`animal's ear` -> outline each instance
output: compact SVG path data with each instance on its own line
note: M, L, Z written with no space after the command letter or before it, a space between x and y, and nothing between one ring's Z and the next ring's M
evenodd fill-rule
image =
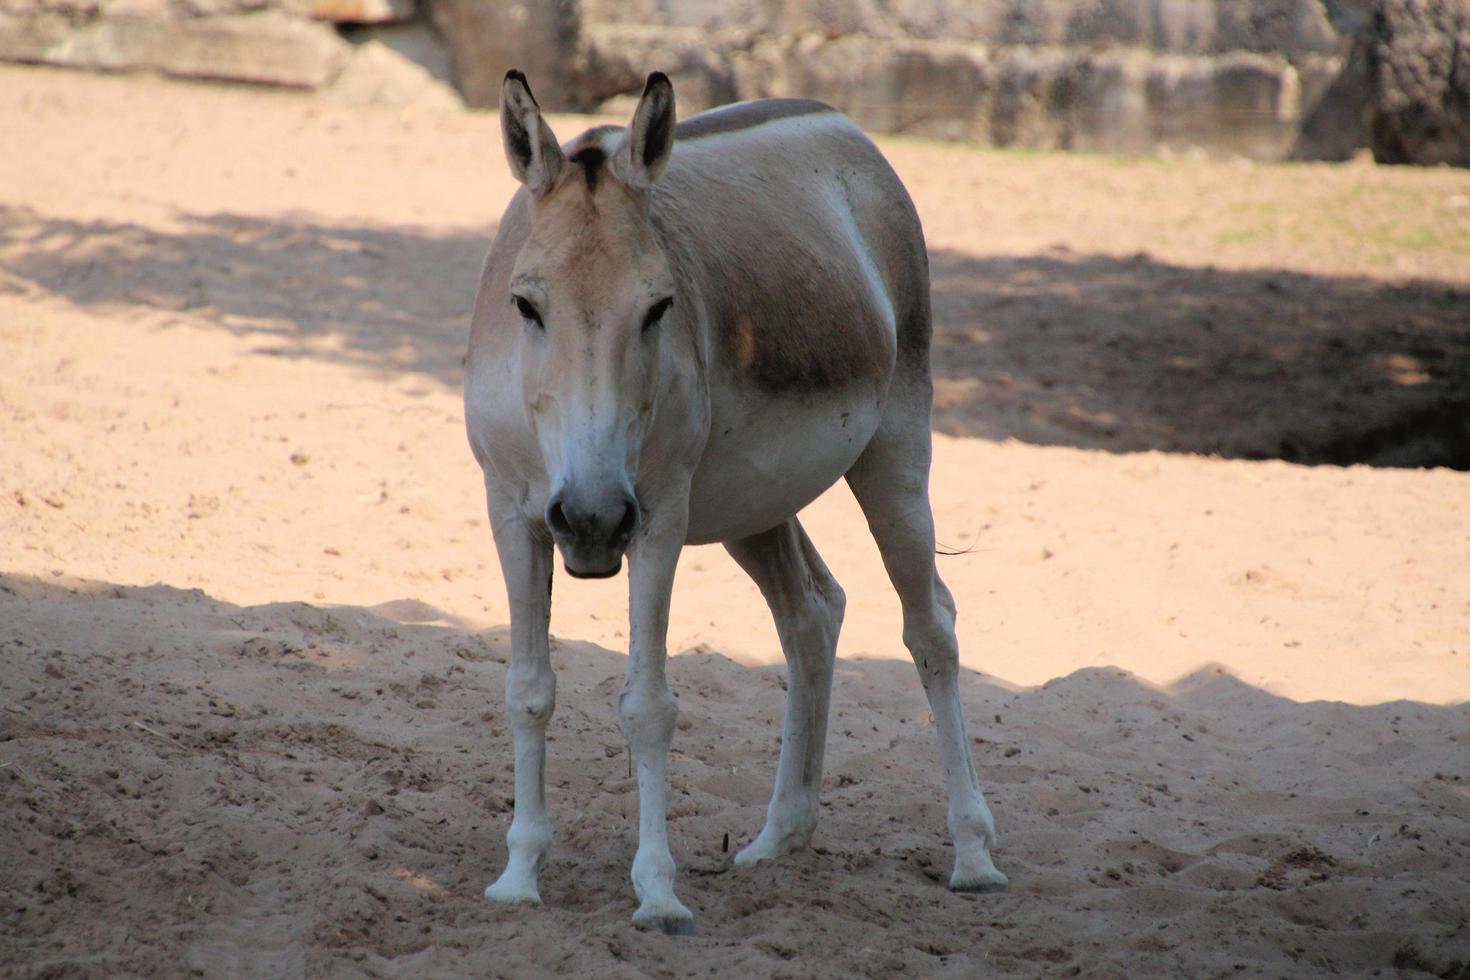
M663 72L655 72L650 75L627 132L618 162L621 177L627 185L637 190L645 190L652 186L668 161L674 143L675 102L672 84Z
M552 187L561 173L566 161L554 134L543 118L539 107L522 72L512 69L505 76L501 92L500 115L504 148L513 175L539 197Z

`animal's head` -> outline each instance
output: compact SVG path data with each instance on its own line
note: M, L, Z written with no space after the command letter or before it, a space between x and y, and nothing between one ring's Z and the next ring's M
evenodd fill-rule
M502 135L510 169L530 192L530 231L515 263L504 302L514 306L525 335L518 347L526 408L542 452L550 484L545 520L571 574L582 578L613 575L644 517L634 484L656 398L661 325L675 302L674 280L649 218L649 192L670 157L674 135L674 98L671 84L661 72L651 76L628 128L594 130L563 151L543 117L522 73L513 70L504 79L501 102Z

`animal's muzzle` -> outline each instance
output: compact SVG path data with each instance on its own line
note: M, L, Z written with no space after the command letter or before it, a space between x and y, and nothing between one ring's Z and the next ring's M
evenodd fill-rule
M562 554L567 571L576 578L601 578L613 576L620 570L622 556L640 523L640 511L636 498L626 491L608 494L600 499L584 499L567 487L553 495L547 506L545 518L554 540Z

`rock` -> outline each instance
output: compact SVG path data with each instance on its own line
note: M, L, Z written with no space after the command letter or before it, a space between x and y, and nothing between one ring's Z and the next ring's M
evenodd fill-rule
M412 108L433 111L452 111L462 108L462 101L451 86L435 78L423 67L379 41L373 40L356 46L347 65L324 94L331 100L349 105L395 108Z
M1380 0L1375 21L1376 82L1372 124L1372 148L1375 159L1382 163L1450 164L1470 167L1470 0Z
M1219 0L1215 3L1216 25L1212 50L1221 53L1235 51L1267 52L1283 56L1310 54L1334 54L1339 52L1339 41L1320 0Z
M170 75L258 83L317 89L332 81L347 62L348 45L328 27L272 11L264 13L193 19L178 22L176 30L157 31L156 24L149 37L157 46L155 55L158 70Z
M751 34L775 37L817 32L831 35L879 32L890 19L873 4L825 2L821 0L684 0L674 4L663 0L581 0L582 21L587 24L658 26L666 29L714 32L744 31Z
M583 25L606 24L637 25L721 32L739 30L771 38L811 33L831 38L846 36L893 40L929 40L997 45L1091 48L1098 46L1131 46L1166 53L1220 54L1240 50L1286 54L1338 53L1338 35L1321 0L888 0L882 3L836 3L826 0L708 0L582 0L581 11ZM1327 0L1327 8L1368 0Z
M407 21L413 17L415 10L414 0L310 0L309 15L315 19L338 23L374 24Z
M1293 159L1306 160L1346 161L1369 144L1371 109L1374 93L1374 85L1370 52L1366 43L1355 43L1347 58L1325 58L1306 61L1296 67L1301 81L1303 116L1291 155Z
M1256 159L1280 159L1289 154L1300 112L1300 83L1294 68L1279 57L1240 53L1214 58L1168 56L1151 60L1147 88L1154 142L1161 148L1186 152L1198 150L1217 156L1238 155Z
M761 88L742 97L797 95L819 99L840 109L865 128L876 131L905 132L952 138L989 139L984 100L987 64L985 51L968 46L935 42L893 42L861 37L844 37L829 41L811 34L783 50L776 59L766 54ZM747 69L741 74L748 78L754 73Z
M317 89L334 79L347 61L349 47L331 28L274 10L261 13L177 19L129 14L88 21L50 12L21 18L0 13L0 59L113 71L146 70L178 77L225 80Z
M526 72L539 105L548 110L590 109L596 102L582 85L584 58L580 43L581 17L575 0L429 0L433 22L449 41L456 83L468 106L497 107L505 71L514 67Z
M998 146L1015 146L1033 148L1053 148L1067 144L1067 112L1076 96L1069 78L1075 56L1063 50L1018 48L1006 49L988 72L991 142Z
M1345 38L1352 38L1368 33L1374 22L1374 11L1378 0L1323 0L1324 13L1333 30Z
M1069 136L1065 148L1094 152L1121 153L1147 153L1154 149L1147 90L1149 68L1147 56L1117 52L1090 55L1080 60L1070 72L1068 80L1071 90L1070 105L1064 110L1070 117Z
M122 10L121 3L132 5L144 2L159 9L155 15L161 17L204 16L235 13L252 13L274 8L289 14L305 16L310 0L162 0L121 0L121 2L107 3L106 10L109 16Z
M1216 57L1184 56L1157 57L1135 50L1080 51L1066 48L988 47L943 42L807 35L797 39L761 40L744 47L729 43L725 53L736 98L800 96L828 101L869 130L972 140L999 146L1076 149L1098 152L1153 152L1156 148L1281 159L1292 146L1301 107L1300 79L1285 59L1245 53ZM1313 76L1320 88L1329 64Z
M1160 53L1199 54L1213 53L1216 49L1216 11L1213 4L1199 3L1192 0L1158 0L1153 6L1153 20L1149 48Z
M425 71L433 78L453 88L454 77L448 44L428 22L420 20L411 23L376 25L367 26L353 31L351 36L354 44L364 44L370 41L379 42Z
M605 24L584 28L583 39L586 61L583 77L583 93L587 100L606 106L606 100L616 96L640 95L650 71L663 70L675 85L678 116L685 116L737 100L730 52L750 42L745 32L717 34L685 29L667 29Z

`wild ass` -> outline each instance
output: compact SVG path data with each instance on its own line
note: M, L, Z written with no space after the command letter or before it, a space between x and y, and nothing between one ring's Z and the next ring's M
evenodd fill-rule
M816 101L770 100L727 106L675 124L673 87L662 73L651 75L628 128L600 126L559 147L520 71L510 71L502 84L502 138L512 172L525 185L508 205L484 268L473 316L465 388L468 439L484 473L492 528L509 596L513 649L506 684L515 755L515 801L505 871L484 893L495 902L539 901L537 872L552 840L544 796L545 735L556 689L548 648L553 543L574 578L610 577L630 558L630 652L618 715L637 764L640 840L630 875L640 903L633 921L677 934L692 931L692 915L674 894L675 867L666 837L665 766L678 712L665 675L667 621L675 569L684 545L721 542L761 590L775 619L790 677L779 763L765 827L734 859L740 866L804 847L816 826L831 682L845 598L795 515L842 476L859 501L903 606L903 633L932 707L949 794L948 824L957 848L951 888L986 891L1006 884L989 855L996 833L970 758L958 690L954 601L937 574L928 484L931 453L930 304L926 250L918 216L901 182L871 141L840 113Z

